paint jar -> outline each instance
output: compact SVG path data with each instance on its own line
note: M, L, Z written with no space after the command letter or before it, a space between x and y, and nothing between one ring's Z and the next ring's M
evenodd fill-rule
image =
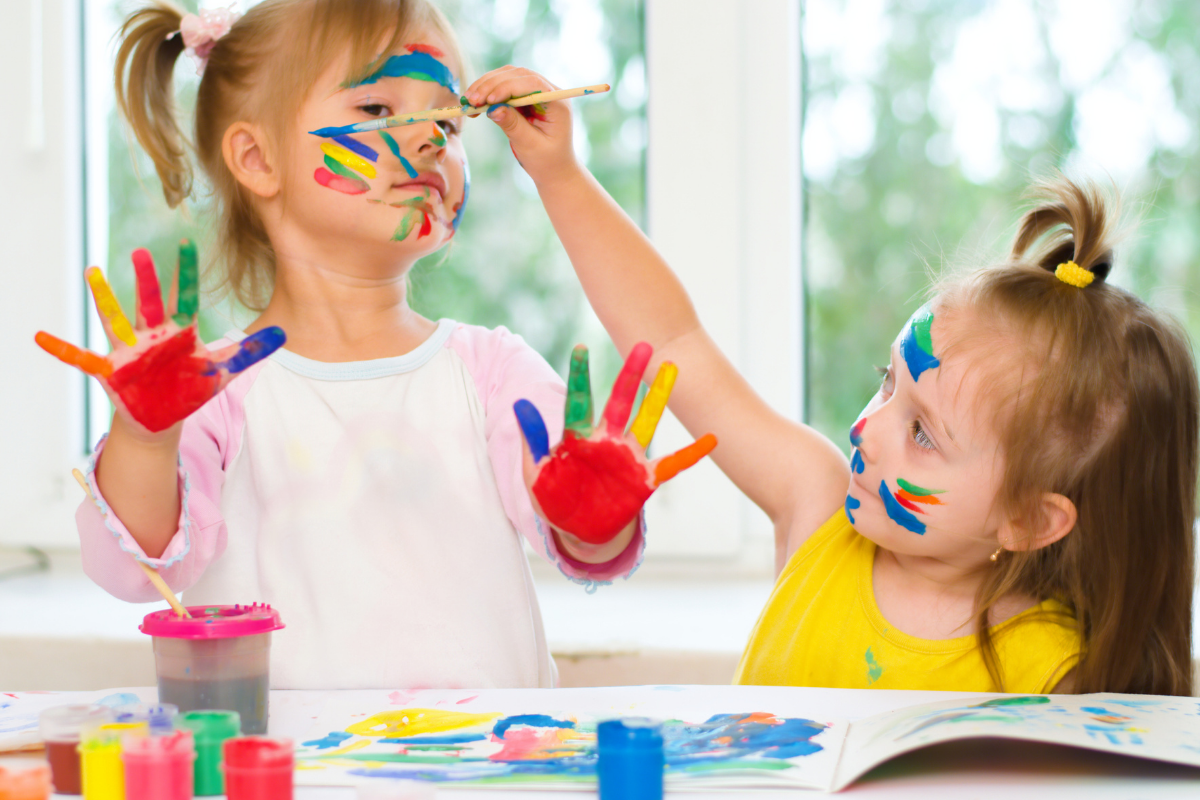
M239 712L244 733L266 734L268 718L270 633L283 627L279 613L266 604L190 607L191 619L180 617L168 608L145 616L140 631L152 635L160 702L172 704L184 712L209 709L231 710Z
M246 736L226 740L224 744L224 768L227 800L289 800L293 797L294 747L291 739L260 736Z
M192 730L179 730L163 734L130 734L123 737L121 758L124 766L126 794L127 800L193 800L195 750Z
M235 711L201 710L184 713L179 720L180 727L190 729L194 736L196 759L194 763L194 791L196 796L224 795L224 781L221 768L223 744L226 740L239 735L239 715Z
M95 705L68 705L49 708L41 712L39 719L39 733L45 744L55 792L64 795L80 795L82 790L81 777L81 764L79 748L82 732L85 728L93 729L113 720L112 708Z
M51 772L49 766L43 763L32 762L28 764L11 763L6 767L0 767L0 797L4 800L48 800L51 793Z
M435 783L421 781L373 779L370 783L362 784L357 787L357 800L434 800L437 796L437 788Z
M83 731L80 747L82 770L82 793L84 800L125 800L124 766L121 760L122 737L130 733L148 734L148 725L144 722L129 723L109 723Z
M600 722L597 731L598 757L597 770L600 800L661 800L663 796L663 781L665 762L662 728L661 723L643 718L627 718Z
M113 711L114 715L114 722L120 723L133 722L146 722L151 736L168 734L175 730L175 722L178 715L178 708L171 704L131 704L114 707Z

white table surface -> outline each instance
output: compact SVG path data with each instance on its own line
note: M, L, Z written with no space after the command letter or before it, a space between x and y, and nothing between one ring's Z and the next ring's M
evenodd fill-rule
M1200 770L1072 748L990 740L974 740L937 746L900 757L867 774L843 792L857 798L982 798L1004 800L1039 798L1200 798ZM751 695L761 701L765 692L799 693L815 718L836 718L851 721L897 708L973 695L959 693L750 687L721 687L720 692ZM436 795L443 800L502 798L509 800L575 800L596 796L590 792L500 789L442 789ZM795 797L805 791L742 790L731 792L667 792L672 796L700 798L726 798L744 796ZM354 800L357 791L350 788L296 787L295 800ZM272 713L271 734L289 735L296 722ZM272 691L273 709L289 706L282 696L296 693ZM0 764L29 756L0 758ZM152 695L153 688L137 692ZM1200 726L1196 738L1200 745Z

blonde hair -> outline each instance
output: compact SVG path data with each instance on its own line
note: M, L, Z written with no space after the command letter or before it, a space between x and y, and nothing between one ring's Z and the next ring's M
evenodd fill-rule
M1200 422L1200 389L1188 337L1177 323L1106 280L1112 267L1117 205L1094 185L1060 178L1036 185L1037 205L1023 216L1007 262L939 285L938 314L949 319L955 347L985 346L991 355L988 409L996 412L1006 471L998 502L1024 530L1036 530L1042 521L1039 500L1046 491L1063 495L1073 501L1079 517L1071 533L1052 545L1031 551L1005 551L986 577L977 599L977 631L985 659L998 688L1004 679L988 629L989 610L1012 591L1061 601L1073 611L1084 645L1074 676L1074 691L1190 695L1192 686L1191 657L1194 526ZM1056 279L1055 268L1068 260L1093 273L1096 280L1084 289Z
M443 37L460 78L464 65L454 32L444 15L428 0L264 0L239 19L211 50L197 94L194 134L190 143L179 125L173 89L173 69L184 47L181 36L171 36L180 29L183 10L163 0L129 15L121 29L115 71L117 105L155 166L169 207L176 207L193 194L194 176L190 150L212 188L218 220L214 291L229 292L247 308L262 309L268 301L274 279L275 253L249 195L223 162L222 139L230 124L245 120L262 125L274 153L285 162L285 135L309 91L329 64L349 50L351 76L367 76L412 33L431 32ZM383 35L391 34L380 49Z

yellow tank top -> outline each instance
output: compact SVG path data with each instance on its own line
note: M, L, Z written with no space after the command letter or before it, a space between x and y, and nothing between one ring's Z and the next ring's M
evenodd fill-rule
M873 588L874 543L855 532L843 510L838 511L789 559L751 635L733 682L743 684L922 690L996 691L973 635L945 640L924 640L893 629L876 606ZM1048 600L990 629L1003 672L1005 691L1019 693L1048 693L1077 662L1081 645L1072 614L1063 604Z

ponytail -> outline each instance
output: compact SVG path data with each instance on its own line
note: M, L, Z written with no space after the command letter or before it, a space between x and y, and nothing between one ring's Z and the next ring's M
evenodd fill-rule
M159 0L156 4L136 12L126 20L120 31L121 44L116 57L115 80L116 99L119 110L128 121L138 141L153 161L169 206L175 208L192 193L193 171L188 156L187 141L177 122L172 77L174 66L184 47L182 36L174 35L180 30L183 11L163 0Z

